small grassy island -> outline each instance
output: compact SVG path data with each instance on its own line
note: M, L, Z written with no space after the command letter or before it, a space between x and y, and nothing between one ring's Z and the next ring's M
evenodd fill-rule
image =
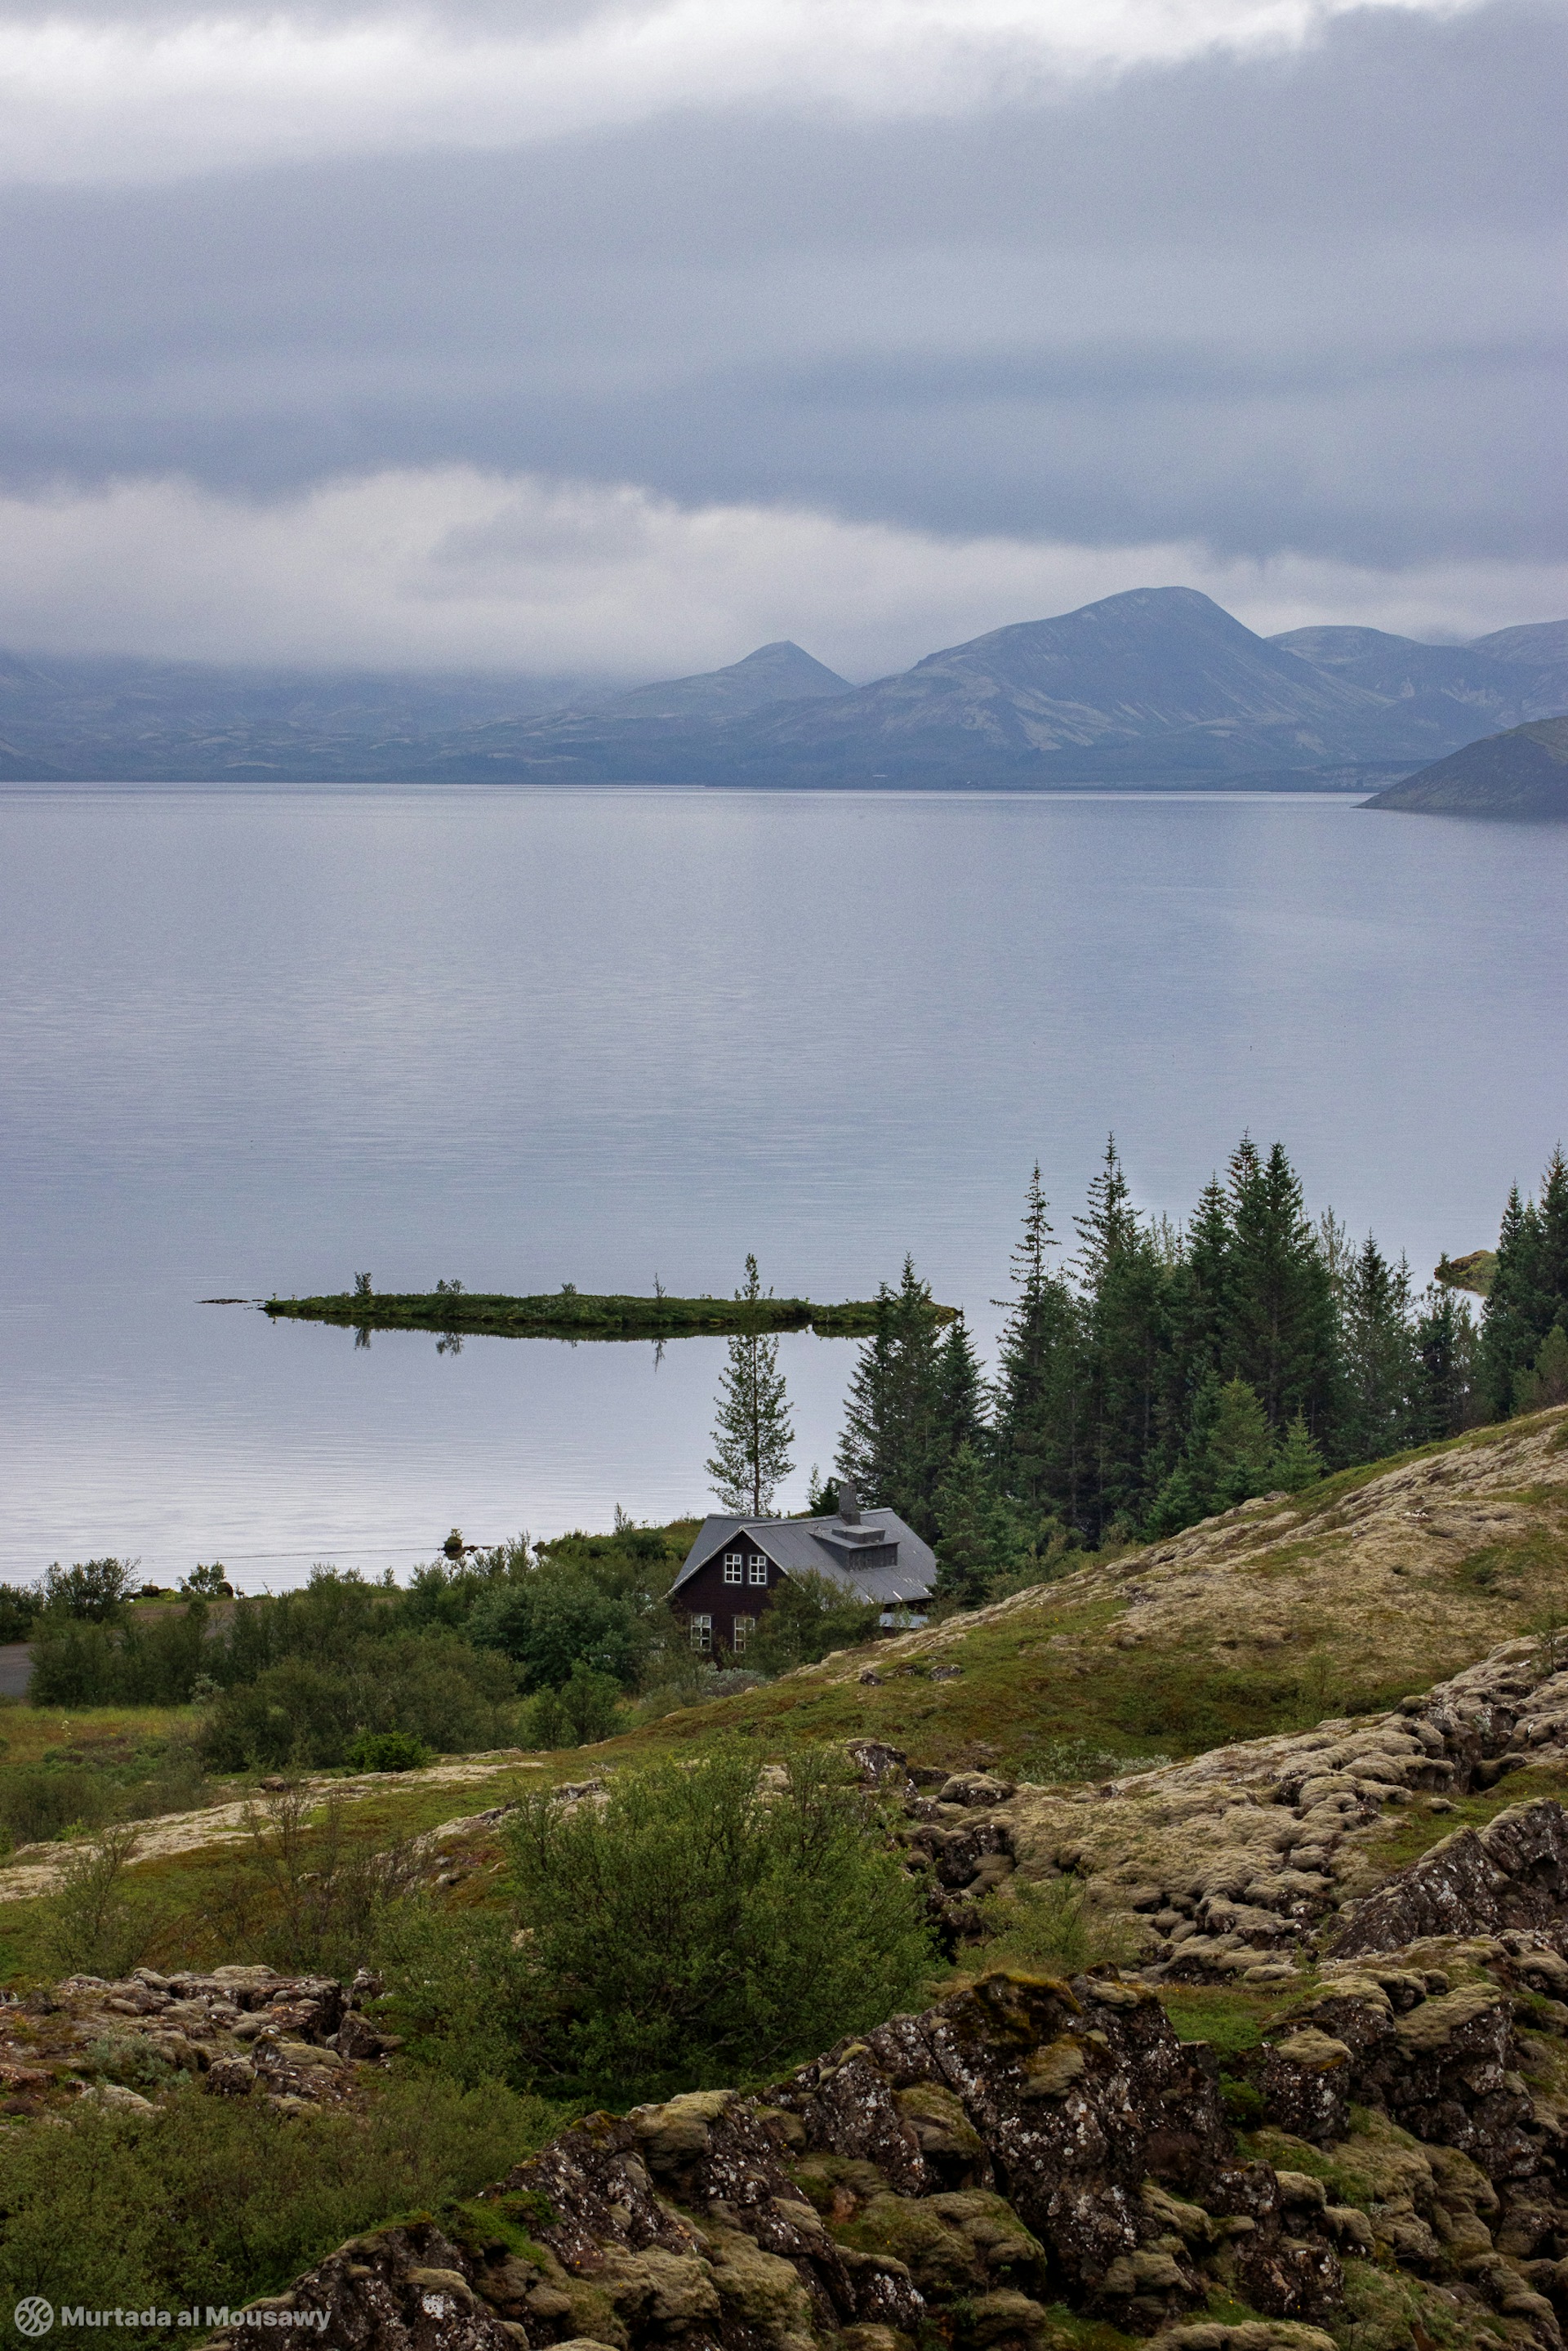
M472 1292L450 1285L431 1293L343 1293L305 1298L268 1298L263 1310L269 1315L371 1329L413 1329L439 1332L609 1341L653 1340L809 1330L823 1337L865 1337L875 1329L875 1301L820 1304L798 1297L758 1299L590 1294L568 1286L557 1292L528 1296ZM956 1320L956 1309L936 1306L933 1315L944 1324Z

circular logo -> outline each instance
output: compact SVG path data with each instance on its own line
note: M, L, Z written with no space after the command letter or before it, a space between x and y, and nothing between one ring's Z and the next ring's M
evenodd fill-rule
M43 2297L30 2296L18 2301L14 2309L14 2322L17 2329L25 2337L37 2338L47 2335L55 2325L55 2312L52 2304Z

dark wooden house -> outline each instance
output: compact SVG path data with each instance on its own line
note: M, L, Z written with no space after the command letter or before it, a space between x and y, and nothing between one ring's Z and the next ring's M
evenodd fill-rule
M756 1520L717 1515L706 1519L669 1595L671 1605L688 1624L693 1648L705 1655L720 1649L740 1658L779 1586L790 1575L810 1572L841 1584L846 1596L880 1604L885 1625L916 1621L935 1589L936 1562L931 1549L890 1509L860 1508L852 1487L841 1486L839 1511L831 1517Z

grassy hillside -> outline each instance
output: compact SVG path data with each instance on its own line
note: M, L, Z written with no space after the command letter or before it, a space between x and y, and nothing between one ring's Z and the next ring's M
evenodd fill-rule
M587 1749L468 1757L395 1778L322 1773L316 1791L338 1789L356 1826L382 1843L449 1826L460 1877L484 1871L496 1851L494 1831L476 1817L527 1787L583 1779L736 1735L776 1752L795 1740L886 1740L931 1766L987 1765L1020 1780L1065 1784L1104 1779L1118 1764L1155 1754L1175 1759L1385 1707L1487 1654L1510 1637L1563 1618L1568 1545L1568 1410L1559 1408L1328 1479L1300 1496L1254 1501L1163 1543L1094 1558L1068 1577L909 1635L840 1653L752 1691L676 1712ZM147 1827L133 1878L156 1893L169 1921L156 1949L163 1960L210 1954L252 1787L234 1782ZM0 1782L52 1753L120 1763L194 1727L194 1710L124 1709L56 1718L16 1704L0 1710ZM0 1949L14 1970L29 1964L37 1897L56 1884L64 1848L47 1844L18 1853L0 1874Z

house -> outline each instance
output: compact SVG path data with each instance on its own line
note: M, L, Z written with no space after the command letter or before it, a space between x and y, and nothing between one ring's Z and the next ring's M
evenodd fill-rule
M688 1622L693 1647L705 1655L721 1648L739 1657L775 1592L788 1577L811 1572L841 1585L846 1596L882 1604L883 1625L904 1624L933 1596L937 1566L932 1551L895 1512L883 1508L861 1509L852 1485L839 1487L839 1510L834 1516L771 1520L712 1515L706 1520L669 1593L670 1604Z

